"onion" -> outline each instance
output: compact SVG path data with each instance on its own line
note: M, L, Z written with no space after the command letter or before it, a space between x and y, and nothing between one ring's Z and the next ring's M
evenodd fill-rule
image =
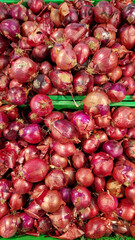
M135 237L135 220L133 220L130 227L130 231L132 236Z
M134 25L128 25L126 24L122 26L119 31L120 39L121 44L122 44L128 49L132 49L135 45L135 29Z
M117 198L112 195L111 194L106 192L103 192L99 194L97 201L99 209L101 212L111 212L115 210L116 210L117 206L118 208L118 203Z
M64 203L59 192L56 190L47 190L49 191L44 191L38 199L37 197L37 201L38 203L44 211L52 213L57 211L60 207L62 205L64 205Z
M115 127L126 128L134 127L135 125L135 111L134 107L133 109L129 107L121 107L117 108L113 113L112 116L112 121Z
M4 216L4 217L0 219L0 236L4 238L9 238L13 236L14 236L18 229L20 222L21 224L21 219L19 217L12 215L8 215Z
M49 168L46 162L43 160L39 158L34 159L30 160L24 164L23 168L23 172L25 180L29 181L30 182L38 182L43 180L47 174L47 173L49 169Z
M132 187L132 185L128 187L126 187L125 192L125 194L126 198L134 203L135 203L135 182Z
M99 146L99 141L95 136L91 135L88 139L83 139L81 144L82 148L83 151L88 154L94 153L98 148Z
M128 22L130 24L135 24L135 4L134 3L130 3L132 4L129 4L123 9L122 14L122 18Z
M66 187L67 188L62 188L61 187L60 192L62 199L66 204L70 204L71 202L71 189Z
M43 8L45 4L43 0L28 0L28 5L32 12L36 14L40 12Z
M105 177L111 175L111 173L113 169L113 158L107 154L103 152L101 152L94 154L94 155L91 160L90 163L92 167L93 171L94 174L99 177Z
M80 150L79 150L77 151L76 151L72 157L72 163L74 167L74 168L79 169L84 167L87 161L85 154Z
M42 218L37 220L34 222L34 226L40 234L46 234L50 231L52 227L52 223L50 219L48 218L50 217L45 216L43 217Z
M123 198L119 203L118 207L116 211L119 217L120 217L128 221L132 221L134 218L135 213L134 204L132 202L125 198Z
M40 219L41 219L41 218L45 213L41 208L36 202L37 201L32 201L26 209L24 209L24 212L28 214L31 218Z
M109 21L110 17L111 16L113 12L113 8L111 4L109 2L103 1L99 1L101 2L98 2L94 8L94 17L96 18L94 18L96 22L101 23L105 23Z
M88 187L92 184L94 180L94 176L92 172L89 168L79 168L76 173L76 180L79 186L80 185L86 187Z
M7 40L4 36L0 34L0 54L3 54L7 48L8 46L8 41Z
M123 152L123 147L122 147L120 142L118 142L115 140L110 140L104 143L102 148L103 150L104 151L111 156L115 158L121 156Z
M51 129L51 125L54 124L52 123L61 119L64 119L64 117L63 113L62 113L58 111L54 111L49 114L44 118L44 122L45 126L46 126Z
M15 4L11 6L10 13L11 17L18 20L23 21L27 21L28 20L27 9L25 6L19 4Z
M124 151L128 157L129 159L130 157L131 161L135 162L135 154L134 156L135 149L134 151L135 145L135 139L126 139L128 140L124 140L123 145Z
M49 214L49 218L51 219L53 226L61 232L61 233L67 231L69 227L72 217L72 211L66 206L61 206L57 211L52 214Z
M90 219L86 225L85 230L85 234L87 238L99 238L103 237L106 231L106 227L105 220L104 220L99 217L95 217L91 219L91 221Z
M13 193L10 198L9 203L11 210L22 210L23 206L24 206L26 201L25 200L25 196L21 195L17 193Z
M41 127L37 124L30 124L25 127L21 129L20 128L19 135L19 136L25 140L27 142L33 144L39 143L43 138L43 133Z
M109 98L112 102L119 102L123 100L125 98L126 92L125 86L120 82L121 83L116 83L111 86L107 91L107 94Z
M71 190L71 199L74 206L78 209L80 209L88 207L90 203L91 199L91 194L87 188L80 186L77 185L76 187Z
M115 163L112 175L115 180L126 186L130 186L135 180L135 167L133 163L127 160L120 160Z
M78 138L78 133L75 128L73 124L67 120L63 119L55 121L51 125L51 133L54 139L62 143L72 142L74 143L78 143L79 139Z
M9 210L7 203L7 202L3 203L0 203L0 219L7 214L8 214Z
M55 142L54 142L52 147L55 152L56 150L56 153L63 157L68 157L73 155L76 151L75 145L73 143L69 142L68 142L64 144L61 143L57 141Z
M118 58L116 53L111 50L111 49L107 47L102 47L104 48L99 49L94 55L92 59L92 60L88 66L87 71L88 72L91 74L93 73L96 74L100 74L98 73L105 74L111 72L113 69L117 67L118 63Z
M69 47L65 47L64 49L60 50L60 51L57 56L56 59L56 65L63 70L70 70L76 66L77 62L77 58L75 52L76 51L74 51Z
M50 164L55 167L61 168L65 168L67 166L68 162L68 158L67 157L63 157L57 154L58 153L53 153L51 157L50 158Z
M99 193L103 191L104 191L105 187L105 178L96 176L94 177L94 181L92 185L93 186L91 186L94 192Z
M105 46L110 47L115 43L116 39L116 30L114 26L110 24L99 24L98 26L94 28L93 36L100 42L101 46Z
M39 46L35 46L32 51L32 57L36 60L34 61L41 62L45 60L47 56L49 51L48 50L48 46L44 44L39 44L37 45ZM42 41L40 42L42 43Z
M89 74L82 70L81 70L75 74L73 81L75 93L78 95L83 95L87 93L87 92L91 92L93 88L93 82L94 84L93 77L93 76Z
M65 38L70 40L73 45L77 44L79 42L84 39L87 32L88 31L87 26L86 24L76 23L72 23L70 24L69 24L65 27L64 32Z
M53 170L47 174L47 176L45 178L45 184L47 187L48 188L51 190L58 190L64 187L65 185L66 187L66 178L64 174L61 170L57 169L55 169Z
M87 44L80 42L82 43L79 43L75 45L74 49L73 49L76 54L77 58L77 63L81 65L84 63L85 63L89 56L89 52L90 52L89 48Z
M20 225L21 230L20 228L21 232L26 232L32 229L33 228L34 220L34 219L30 217L30 216L25 213L20 213L19 216L21 219L21 227Z
M110 101L106 93L102 91L94 91L90 93L85 97L84 101L83 99L83 103L84 111L86 111L89 115L89 113L93 113L94 115L101 114L102 116L106 114L107 114L108 110L109 112L109 107Z
M110 139L119 140L120 140L125 137L127 133L127 129L125 128L120 128L114 127L110 125L110 126L107 127L105 131L106 131L106 133L109 137Z
M0 24L0 30L4 35L5 37L14 42L15 41L16 41L20 33L20 27L19 22L15 19L7 19L3 20Z
M38 115L42 117L42 116L46 116L52 112L53 108L52 100L46 95L42 94L38 94L36 95L31 99L30 104L31 110L37 114Z
M36 78L37 72L37 67L36 63L31 60L30 58L26 57L20 57L20 58L13 62L11 68L11 73L13 77L14 78L18 80L18 81L22 83L31 81L35 76Z

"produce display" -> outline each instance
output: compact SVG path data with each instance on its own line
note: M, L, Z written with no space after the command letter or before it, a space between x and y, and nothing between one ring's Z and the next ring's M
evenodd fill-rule
M72 240L81 237L91 239L118 235L135 237L135 109L127 106L110 108L110 102L116 103L122 101L126 95L132 95L135 99L135 4L129 0L112 0L111 2L101 1L95 6L88 0L81 0L66 1L58 5L54 2L46 3L42 0L28 0L28 6L22 5L22 2L12 4L0 3L0 237L9 238L15 235L28 235L37 236L44 235L56 238ZM50 95L71 95L76 106L74 95L84 96L82 110L72 111L66 107L61 112L54 108Z

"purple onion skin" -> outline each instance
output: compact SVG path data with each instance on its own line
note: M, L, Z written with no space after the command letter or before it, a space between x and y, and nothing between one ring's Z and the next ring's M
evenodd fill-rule
M27 214L23 212L24 213L20 213L19 216L21 219L22 220L21 225L21 232L26 232L33 228L34 220L34 219Z
M8 14L9 16L8 11L8 7L6 3L1 3L0 1L0 22L9 17Z
M37 124L30 124L28 125L22 129L21 129L19 133L20 137L24 139L27 142L33 144L39 143L42 140L43 136L41 127Z
M131 138L135 139L135 127L130 128L128 129L128 133L127 134L129 138Z
M4 36L0 34L0 55L4 53L4 51L8 48L8 44L7 40Z
M130 3L132 4L129 4L123 9L122 14L123 19L130 24L135 24L135 3Z
M66 201L66 204L70 204L71 202L71 189L69 188L65 188L67 187L60 189L60 193L62 198L65 203Z
M126 90L123 84L119 83L117 83L113 84L108 90L107 93L109 97L112 102L118 102L122 101L125 97L126 93Z
M10 12L11 17L18 20L23 21L27 21L28 19L27 11L26 7L23 7L25 6L18 4L16 4L12 6Z
M4 35L6 37L10 40L14 42L15 41L17 40L17 35L21 34L20 33L20 25L18 21L19 20L13 19L7 19L3 20L0 24L0 30Z
M96 7L94 7L94 18L97 23L105 23L109 22L110 18L111 14L112 16L113 11L113 7L109 2L105 1L101 1L97 3Z
M110 140L106 142L105 142L102 147L103 151L104 151L111 156L115 158L121 156L123 153L123 146L122 148L121 143L115 140Z
M14 87L10 89L8 93L8 97L10 102L15 105L19 105L17 106L24 104L25 104L26 100L27 100L27 96L25 90L24 92L23 88L19 87Z

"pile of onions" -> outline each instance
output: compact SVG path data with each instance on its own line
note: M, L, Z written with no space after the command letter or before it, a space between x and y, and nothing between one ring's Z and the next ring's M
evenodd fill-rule
M135 4L130 1L120 1L121 5L117 1L100 1L95 7L90 1L84 0L80 1L76 0L63 2L59 5L53 2L47 4L42 0L28 0L28 8L19 3L9 5L0 2L0 237L9 238L16 234L38 236L42 234L61 239L73 240L82 236L90 239L117 234L122 234L135 237L135 109L128 106L110 109L110 102L121 102L127 94L135 94L135 56L134 52L135 42ZM74 112L70 110L60 111L56 110L49 95L70 95L74 98L74 94L86 96L83 101L83 108Z

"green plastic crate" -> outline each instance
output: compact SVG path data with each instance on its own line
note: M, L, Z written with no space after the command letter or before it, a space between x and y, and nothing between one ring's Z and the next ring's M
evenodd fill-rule
M79 105L79 107L76 106L71 96L67 96L53 95L54 96L49 96L51 99L52 100L54 109L60 110L64 109L77 110L83 109L83 104L82 102L85 97L86 96L74 96L74 99L77 105ZM34 240L38 239L42 240L46 239L47 240L54 240L57 238L47 237L43 235L40 235L38 238L33 236L25 235L18 236L16 235L9 239L14 240ZM110 103L110 106L113 107L118 107L122 106L135 107L135 103L133 100L132 96L126 96L124 100L122 102L114 103ZM134 238L133 237L121 236L117 235L115 236L103 237L96 240L134 240ZM0 2L5 2L8 4L14 3L18 3L20 1L18 0L0 0ZM46 3L53 2L57 2L55 3L59 4L63 2L63 0L45 0ZM93 0L93 4L95 5L101 0ZM27 5L28 0L23 0L23 4L26 5ZM1 238L0 236L0 239L5 240L8 238ZM133 0L133 3L135 3L135 0ZM25 105L20 106L23 107L25 107ZM110 0L106 0L104 1L108 1ZM83 240L85 239L84 237Z

